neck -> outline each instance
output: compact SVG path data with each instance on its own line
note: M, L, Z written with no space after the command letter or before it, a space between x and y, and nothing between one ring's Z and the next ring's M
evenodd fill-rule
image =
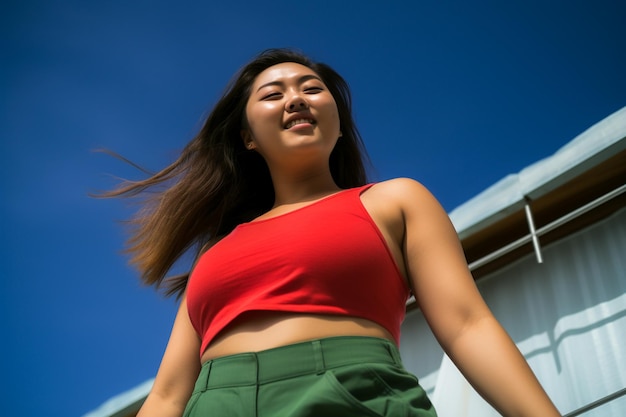
M282 205L298 203L321 198L329 194L339 191L340 189L335 183L329 170L325 170L321 172L315 172L303 173L298 176L290 176L272 175L272 180L275 192L275 199L274 208Z

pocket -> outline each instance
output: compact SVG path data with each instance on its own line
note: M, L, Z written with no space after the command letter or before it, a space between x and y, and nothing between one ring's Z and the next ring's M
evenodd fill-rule
M356 365L329 370L325 373L325 377L328 383L337 394L361 415L366 415L374 417L383 417L389 415L406 415L406 413L399 414L390 412L390 404L396 396L396 394L392 387L380 376L378 372L371 367L366 365ZM400 401L395 401L398 403L392 408L404 408Z
M419 384L417 378L401 367L384 364L361 364L352 366L343 367L327 371L325 375L327 382L333 387L334 391L355 408L361 410L361 415L380 417L390 416L397 417L420 416L432 416L436 415L432 406L426 394Z

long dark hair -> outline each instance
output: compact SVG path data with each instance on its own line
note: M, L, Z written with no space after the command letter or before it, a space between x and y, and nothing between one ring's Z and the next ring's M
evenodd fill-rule
M353 120L351 96L347 82L328 65L314 62L299 52L288 49L271 49L261 53L237 73L208 117L201 130L186 146L174 162L145 180L124 182L117 189L104 193L103 197L124 197L143 196L143 207L129 223L133 226L126 251L132 255L131 262L140 270L142 279L146 284L165 287L166 294L180 296L186 287L189 273L167 278L167 273L181 256L192 249L196 258L240 223L249 221L271 208L274 202L274 191L268 167L260 154L246 150L241 135L246 105L253 82L262 71L276 64L292 62L306 66L316 72L326 85L336 101L342 135L330 156L330 171L337 185L342 188L350 188L366 184L367 180L363 160L366 156L360 135Z

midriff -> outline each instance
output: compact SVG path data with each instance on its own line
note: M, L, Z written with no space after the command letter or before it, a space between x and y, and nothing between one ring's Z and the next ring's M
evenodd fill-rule
M256 311L245 314L232 323L215 338L201 356L201 363L220 357L245 352L255 352L309 340L337 336L365 336L385 338L393 342L393 338L389 332L379 325L371 321L359 318L327 315L277 312L260 312Z

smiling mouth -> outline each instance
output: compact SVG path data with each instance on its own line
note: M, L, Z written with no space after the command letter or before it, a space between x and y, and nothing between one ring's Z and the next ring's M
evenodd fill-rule
M300 119L296 119L291 121L285 125L285 129L288 129L296 125L301 124L307 124L314 125L315 123L316 122L312 119L309 119L304 118Z

